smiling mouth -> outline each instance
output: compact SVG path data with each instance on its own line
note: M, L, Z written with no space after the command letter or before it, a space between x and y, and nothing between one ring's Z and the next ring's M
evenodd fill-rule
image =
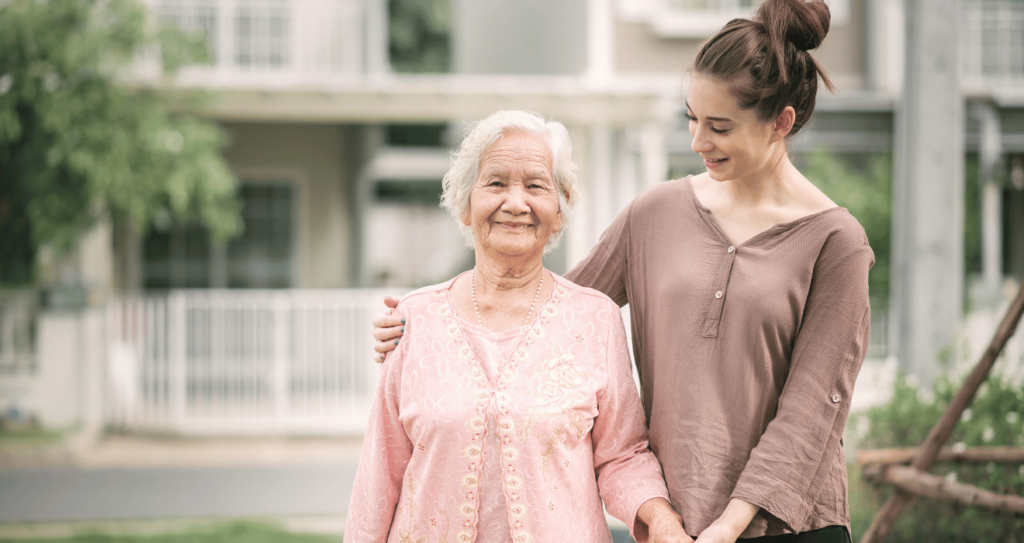
M715 159L704 157L704 160L710 163L720 163L725 161L729 159L723 158Z

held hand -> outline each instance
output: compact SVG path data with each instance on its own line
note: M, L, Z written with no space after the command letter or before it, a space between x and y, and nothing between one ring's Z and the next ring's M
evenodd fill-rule
M723 524L714 523L706 529L700 534L695 543L735 543L738 538L738 533Z
M651 543L693 543L693 539L684 531L679 516L659 515L653 519L651 524L648 526Z
M681 517L673 510L668 502L661 498L654 498L643 503L637 513L637 519L647 526L650 543L693 543L692 539L685 532L681 523Z
M746 528L759 510L757 506L736 498L732 498L721 516L717 519L697 537L696 543L735 543L740 535Z
M404 333L405 320L401 316L392 314L393 310L399 304L399 299L389 296L384 298L384 304L389 308L386 313L380 315L373 320L374 329L373 336L377 341L374 348L378 354L374 357L376 362L380 363L384 362L387 353L393 350L397 345L401 337Z

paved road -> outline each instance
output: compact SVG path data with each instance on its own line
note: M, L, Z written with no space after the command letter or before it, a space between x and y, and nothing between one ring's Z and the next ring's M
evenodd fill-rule
M323 463L310 465L293 466L132 468L81 469L66 467L18 471L0 471L0 522L162 518L171 517L235 517L269 515L332 515L347 510L356 467L355 463Z

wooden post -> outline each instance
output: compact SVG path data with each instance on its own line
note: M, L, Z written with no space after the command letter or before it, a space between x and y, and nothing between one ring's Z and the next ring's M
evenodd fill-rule
M888 483L903 491L939 500L948 501L970 506L979 506L1024 517L1024 498L1014 495L1002 495L970 485L965 484L906 466L896 465L888 466L874 466L864 472L866 477Z
M938 422L932 429L911 465L915 470L925 471L934 464L940 449L948 440L957 422L988 375L997 357L1016 328L1024 311L1024 282L1007 311L989 346ZM900 513L913 499L914 495L903 490L897 490L882 507L873 520L871 525L859 543L881 543Z
M979 447L967 448L960 450L944 447L939 452L935 462L973 462L1024 463L1024 449L1013 447ZM862 466L873 464L907 464L913 461L920 453L920 448L890 448L892 449L868 450L862 450L857 452L857 464Z

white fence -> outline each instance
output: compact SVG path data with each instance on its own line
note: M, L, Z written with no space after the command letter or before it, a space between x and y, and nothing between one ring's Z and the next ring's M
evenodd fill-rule
M292 290L270 291L242 290L188 290L109 301L107 321L109 353L107 407L109 425L117 430L190 434L361 434L364 430L378 372L372 352L371 318L381 312L383 295L397 293L372 290Z
M39 294L36 290L8 290L0 291L0 376L21 376L34 374L36 370L36 330L39 307L38 302Z
M965 81L969 86L989 87L994 86L1024 86L1024 3L1017 0L968 0L964 6L963 49L963 73Z

